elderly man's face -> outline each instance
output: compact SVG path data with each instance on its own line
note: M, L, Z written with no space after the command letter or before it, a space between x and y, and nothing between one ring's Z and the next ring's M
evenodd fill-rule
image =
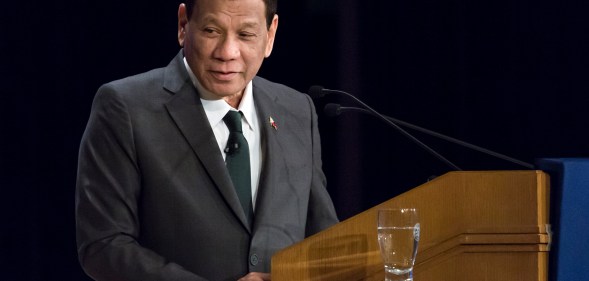
M261 0L198 0L195 5L193 13L189 21L184 4L180 5L178 15L179 19L178 36L180 45L184 47L184 54L190 67L204 88L213 93L213 97L202 97L206 99L214 99L240 97L247 84L257 73L265 57L269 56L272 50L274 40L278 23L278 16L274 17L269 29L266 24L265 3Z

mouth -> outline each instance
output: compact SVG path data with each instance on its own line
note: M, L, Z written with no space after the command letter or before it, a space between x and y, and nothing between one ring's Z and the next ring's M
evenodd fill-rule
M239 73L240 72L222 71L210 71L210 74L216 79L220 81L229 81L235 78Z

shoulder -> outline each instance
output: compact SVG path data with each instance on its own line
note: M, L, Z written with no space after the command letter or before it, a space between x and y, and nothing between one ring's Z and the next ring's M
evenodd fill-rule
M265 114L281 116L277 121L284 123L288 120L293 128L302 128L297 132L306 132L304 128L308 128L309 124L316 124L317 115L313 101L310 96L285 85L273 82L257 76L254 80L254 97L262 110L266 110Z
M259 76L256 76L253 81L254 85L260 88L274 92L283 93L302 94L302 93L294 89L283 84L278 83L274 82L271 81Z
M103 84L99 89L105 89L103 88L114 90L118 92L129 93L137 92L142 91L146 89L162 88L163 82L162 84L163 78L164 68L158 68L146 72L130 76Z
M164 72L164 68L158 68L143 73L130 76L109 82L101 85L96 94L94 99L94 103L101 102L109 104L114 103L121 103L131 107L137 106L141 107L153 103L159 103L167 101L172 94L166 91L163 86Z
M294 103L296 104L303 103L307 104L312 102L311 98L306 94L299 91L283 84L277 83L258 76L256 76L253 81L253 88L264 92L271 97L279 99L287 103Z

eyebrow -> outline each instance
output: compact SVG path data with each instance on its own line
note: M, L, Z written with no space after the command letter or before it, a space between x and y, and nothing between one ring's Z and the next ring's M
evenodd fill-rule
M260 26L260 25L261 24L254 20L247 19L243 21L240 26L242 28L256 28ZM211 15L205 15L202 19L202 23L206 23L205 24L211 23L217 25L221 25L217 18Z
M259 27L260 25L258 22L246 21L243 24L242 22L242 27L246 27L255 28Z

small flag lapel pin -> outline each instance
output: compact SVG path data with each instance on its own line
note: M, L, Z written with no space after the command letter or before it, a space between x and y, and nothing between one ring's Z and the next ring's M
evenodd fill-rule
M278 127L276 123L272 117L269 117L269 124L275 129L273 130L278 130Z

